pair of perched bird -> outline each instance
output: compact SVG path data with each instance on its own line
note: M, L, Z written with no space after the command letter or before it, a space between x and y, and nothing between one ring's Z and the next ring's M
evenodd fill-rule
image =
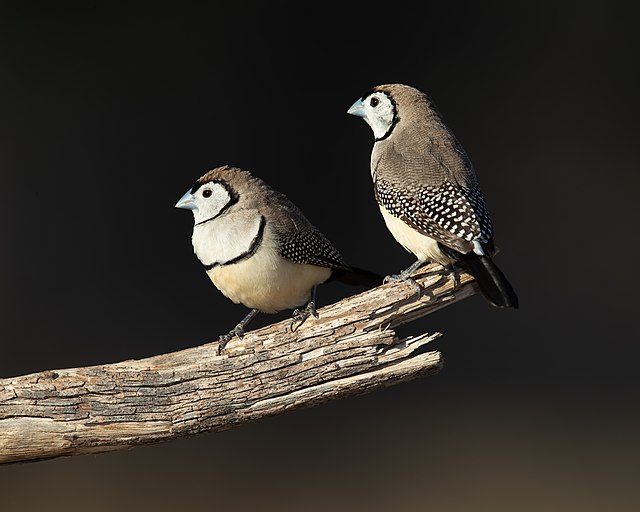
M426 262L436 261L453 273L452 265L458 264L473 275L482 294L493 306L518 308L518 299L511 285L492 260L494 249L492 224L471 162L460 144L444 123L436 107L427 95L412 87L398 84L376 86L350 107L348 113L363 118L372 129L375 139L371 159L371 171L376 199L387 227L397 241L417 258L416 262L398 274L387 276L385 280L402 280L417 285L410 275ZM178 202L175 207L193 210L194 220L192 240L195 253L215 285L226 297L252 310L229 334L220 336L221 348L234 336L242 337L246 324L259 312L272 313L307 306L294 311L292 323L301 323L310 315L318 316L315 309L315 287L331 279L372 287L382 283L382 278L370 272L348 266L328 239L306 219L302 212L284 196L245 170L224 166L205 173Z

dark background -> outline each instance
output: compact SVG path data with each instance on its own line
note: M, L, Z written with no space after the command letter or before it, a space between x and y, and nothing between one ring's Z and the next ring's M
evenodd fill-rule
M295 7L237 2L227 5L110 9L91 6L73 9L16 2L0 3L0 377L143 357L198 345L231 328L247 311L227 301L208 280L190 248L191 215L172 206L202 172L225 163L246 167L292 198L352 263L387 275L414 261L388 234L373 199L368 167L373 135L363 121L345 114L352 102L373 85L391 82L409 83L429 93L473 160L494 221L500 252L497 260L520 294L520 311L495 310L476 296L402 328L401 334L443 331L435 346L446 358L440 375L213 434L119 452L0 467L2 510L168 510L173 509L354 510L569 511L636 510L640 507L637 301L634 263L637 252L638 51L635 17L610 2L500 4L358 3L353 9L301 3ZM353 291L331 283L318 291L323 305ZM260 316L255 327L286 316Z

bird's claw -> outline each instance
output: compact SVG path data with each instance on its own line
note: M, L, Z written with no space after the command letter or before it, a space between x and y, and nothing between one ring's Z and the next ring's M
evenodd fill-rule
M290 331L294 332L305 322L308 317L312 315L316 318L319 318L319 315L316 309L314 301L310 301L304 309L295 309L292 315L292 319L290 323Z
M448 266L443 266L443 268L434 270L423 275L428 276L436 276L447 277L451 281L454 291L460 284L460 278L458 273L453 265Z
M236 335L241 340L243 338L245 333L244 329L240 324L231 330L228 334L221 335L219 336L218 355L222 352L230 340Z
M454 268L450 268L450 272L448 276L448 277L452 284L452 289L455 290L460 286L460 278L458 273L456 272Z
M316 309L315 304L312 300L308 305L307 304L306 310L311 314L317 319L319 318L319 315Z
M399 273L401 274L396 274L388 275L383 279L383 283L396 282L404 282L410 285L415 289L419 297L422 292L422 288L420 284L415 280L408 275L403 273Z

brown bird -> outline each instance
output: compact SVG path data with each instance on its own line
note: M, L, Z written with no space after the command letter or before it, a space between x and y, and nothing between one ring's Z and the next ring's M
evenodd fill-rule
M340 254L320 231L310 223L299 209L284 195L274 190L263 181L247 171L228 166L222 166L209 171L198 179L193 186L177 203L175 207L192 210L194 217L192 240L194 251L215 286L230 300L244 305L252 310L238 325L227 334L219 336L223 345L235 335L243 337L245 325L259 312L274 313L307 305L303 310L295 309L292 324L301 324L310 315L318 316L315 307L315 286L334 278L350 284L372 287L382 283L382 277L370 272L347 265Z
M361 117L371 126L375 139L371 159L371 171L376 199L388 229L400 244L417 257L417 262L396 275L387 276L387 280L402 280L417 284L409 275L428 261L435 261L446 267L458 263L473 275L483 295L493 306L518 308L518 298L513 288L491 257L495 254L492 223L471 162L461 145L445 124L434 104L427 95L412 87L400 84L389 84L375 87L360 98L349 108L348 113Z

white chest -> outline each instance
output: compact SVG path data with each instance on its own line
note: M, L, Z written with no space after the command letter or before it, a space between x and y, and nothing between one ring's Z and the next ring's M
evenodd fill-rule
M249 211L240 211L225 215L209 222L194 226L192 241L194 251L200 261L206 266L222 265L248 254L252 249L252 245L261 242L258 240L262 226L263 219L257 212Z

